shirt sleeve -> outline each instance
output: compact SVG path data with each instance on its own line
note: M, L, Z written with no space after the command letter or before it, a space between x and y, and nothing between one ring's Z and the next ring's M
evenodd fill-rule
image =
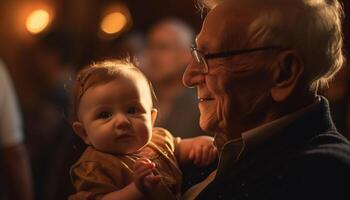
M17 144L23 141L22 122L18 106L17 98L16 97L14 88L10 77L2 62L0 60L0 114L1 112L0 121L0 147L4 147L12 145Z
M163 128L158 127L154 127L156 128L153 128L153 132L152 141L159 146L164 149L166 149L176 154L177 149L178 145L181 141L181 138L179 137L175 137L167 130Z

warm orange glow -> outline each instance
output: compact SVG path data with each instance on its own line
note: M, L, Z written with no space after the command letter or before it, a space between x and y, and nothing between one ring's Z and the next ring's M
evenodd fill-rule
M101 27L102 31L108 34L112 34L120 32L126 25L127 23L127 19L125 15L119 12L114 12L109 14L104 17L101 23Z
M29 32L33 34L37 34L43 31L49 24L50 20L50 16L48 12L45 10L39 9L30 13L26 20L26 27Z

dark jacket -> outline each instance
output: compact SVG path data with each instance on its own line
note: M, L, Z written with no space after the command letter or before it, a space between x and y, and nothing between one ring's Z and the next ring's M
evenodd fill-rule
M325 98L322 98L318 108L304 115L291 124L280 134L272 140L265 144L254 152L246 156L236 163L228 175L227 174L209 184L206 189L200 193L197 199L208 199L212 200L219 199L276 199L280 200L291 199L295 200L304 199L328 199L332 200L341 199L345 199L350 200L350 144L348 140L338 133L331 119L328 102Z

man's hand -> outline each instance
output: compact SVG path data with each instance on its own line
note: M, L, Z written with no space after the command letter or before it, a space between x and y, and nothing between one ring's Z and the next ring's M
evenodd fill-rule
M134 166L134 182L136 186L141 192L145 194L149 191L155 188L160 181L161 179L160 175L154 175L155 168L155 164L148 159L144 158L139 158L136 162Z
M215 161L218 155L217 149L216 148L213 143L214 139L212 137L206 136L198 136L200 137L193 138L188 156L189 160L192 160L195 165L200 166L206 166Z

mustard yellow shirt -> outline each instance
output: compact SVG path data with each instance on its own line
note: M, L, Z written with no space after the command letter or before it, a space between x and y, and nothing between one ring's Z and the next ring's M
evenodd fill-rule
M133 167L137 159L141 157L145 157L156 163L156 173L160 174L162 178L156 189L150 192L145 199L164 199L168 200L180 198L182 174L178 166L175 154L177 144L180 142L180 138L174 138L167 130L160 128L154 128L153 130L151 142L138 154L125 154L115 155L102 152L99 151L90 146L87 148L81 157L72 167L70 171L72 182L77 192L69 197L70 200L95 199L95 196L102 195L122 189L133 181Z

